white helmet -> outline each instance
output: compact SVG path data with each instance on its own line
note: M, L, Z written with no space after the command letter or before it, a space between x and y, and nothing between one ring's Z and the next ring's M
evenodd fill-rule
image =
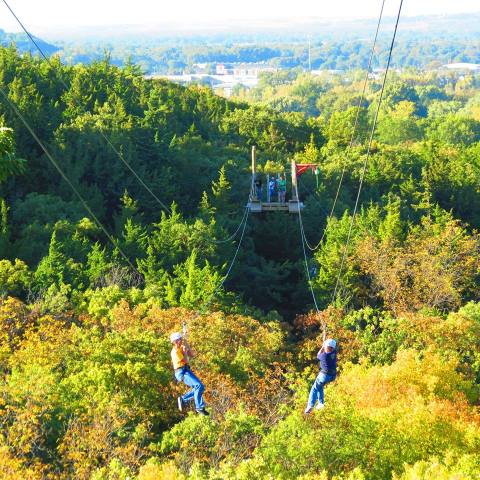
M181 339L182 339L182 334L178 332L175 332L170 335L170 342L173 343Z
M324 343L324 347L330 347L334 349L336 349L336 341L333 339L326 339Z

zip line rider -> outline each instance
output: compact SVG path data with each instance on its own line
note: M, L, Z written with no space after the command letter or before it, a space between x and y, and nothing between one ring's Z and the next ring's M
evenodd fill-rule
M336 345L336 341L332 339L326 339L317 355L320 362L320 371L316 379L311 388L305 412L305 414L309 414L317 402L318 401L316 408L319 410L324 408L324 386L328 383L334 381L336 377L337 358Z
M188 365L189 359L194 357L194 353L186 341L184 341L181 333L175 332L170 335L170 340L173 345L171 352L171 357L173 365L175 377L178 382L183 382L192 389L183 395L178 397L177 401L179 410L183 412L187 403L193 399L195 404L195 409L198 414L208 416L209 414L205 408L205 403L203 399L204 386L201 381L197 378Z

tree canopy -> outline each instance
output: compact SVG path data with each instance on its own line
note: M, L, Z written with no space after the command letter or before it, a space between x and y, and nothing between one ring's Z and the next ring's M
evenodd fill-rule
M183 86L145 78L133 64L119 69L105 57L88 65L67 66L54 59L49 63L10 47L0 49L0 86L26 119L111 237L98 225L5 101L0 105L0 477L12 479L260 479L391 480L478 478L480 435L478 408L480 381L479 212L480 156L479 77L416 71L391 74L369 157L358 214L352 230L342 277L338 277L350 226L381 80L372 78L361 106L362 76L356 71L343 76L265 75L258 88L228 100L201 86ZM298 216L279 213L249 216L236 261L227 279L225 275L238 245L238 237L227 240L241 224L251 186L250 147L256 145L260 173L288 172L290 161L319 164L318 176L308 172L298 179L305 235L312 244L322 239L304 264ZM168 336L185 322L198 357L194 367L205 384L211 418L177 412L175 397L183 388L173 381ZM302 413L325 326L339 345L339 377L326 389L326 409L307 418ZM128 163L168 209L163 208L132 174ZM329 217L340 178L344 177L333 214ZM313 309L312 291L321 312ZM337 282L339 295L331 301Z

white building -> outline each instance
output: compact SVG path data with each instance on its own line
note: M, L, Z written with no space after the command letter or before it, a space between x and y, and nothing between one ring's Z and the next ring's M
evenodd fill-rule
M268 67L264 65L250 64L243 64L239 65L235 65L233 69L233 76L239 78L258 78L261 73L266 72L275 72L279 69L272 67Z
M470 71L475 72L480 72L480 64L468 63L450 63L452 64L447 64L443 65L443 69L444 68L451 70Z

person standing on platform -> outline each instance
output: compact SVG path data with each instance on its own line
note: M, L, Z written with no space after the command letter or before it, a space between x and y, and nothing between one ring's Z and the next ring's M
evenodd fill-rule
M269 197L268 201L270 202L273 200L275 193L276 183L275 176L274 178L273 175L269 181L268 189L269 187Z
M282 174L277 182L278 194L278 202L283 203L287 202L286 201L286 181L283 174Z

